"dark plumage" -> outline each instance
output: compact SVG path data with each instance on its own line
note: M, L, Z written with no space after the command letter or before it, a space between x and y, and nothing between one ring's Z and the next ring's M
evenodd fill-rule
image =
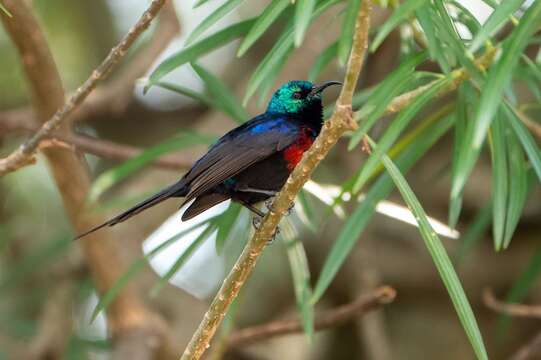
M309 81L290 81L277 90L269 103L267 111L225 134L193 166L178 182L104 223L78 236L82 237L105 226L113 226L169 198L176 197L185 197L184 203L195 200L184 213L181 220L187 220L228 199L238 202L261 216L261 212L253 205L272 197L279 191L295 166L320 132L323 121L323 111L321 93L328 86L341 83L335 82L328 82L316 87Z

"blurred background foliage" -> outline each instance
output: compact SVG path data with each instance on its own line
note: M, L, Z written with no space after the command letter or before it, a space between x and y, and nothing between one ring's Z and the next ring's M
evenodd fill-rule
M316 333L311 341L299 333L229 350L224 356L235 359L462 359L483 358L485 346L491 359L506 359L541 330L533 319L510 319L488 308L482 296L486 287L508 302L541 303L539 239L541 232L541 155L540 151L541 75L541 1L507 1L380 0L373 10L369 53L355 99L355 117L361 129L340 142L296 201L295 211L282 225L282 234L266 251L228 321L234 329L300 314L306 334L312 333L314 310L346 303L384 283L393 286L399 295L391 305L332 329ZM86 154L94 179L89 201L97 203L95 211L113 214L180 177L183 169L159 166L155 160L167 155L189 165L217 136L263 110L270 93L281 83L292 79L341 80L349 51L359 1L288 1L251 2L225 1L175 2L182 31L135 89L134 98L123 110L95 116L76 126L80 134L145 149L138 155L122 161ZM203 298L211 296L248 237L251 222L246 211L227 205L196 224L183 225L174 217L159 226L178 206L172 201L114 229L121 255L131 268L110 292L98 300L64 213L58 194L42 161L2 178L0 188L0 358L17 358L40 347L36 339L64 325L63 359L108 358L110 348L103 310L126 282L135 283L142 298L166 318L178 343L186 343L208 305L179 288ZM148 1L108 0L85 1L35 0L31 4L42 25L67 92L75 90L148 5ZM5 32L0 30L0 109L5 111L27 106L29 101L18 55ZM422 221L422 211L407 193L410 186L432 223L417 231L395 207L407 204ZM383 113L393 98L423 86L428 90L412 98L410 105L394 116ZM461 320L470 337L466 336L433 262L437 263L443 276L452 277L455 269L464 291L450 291ZM42 315L63 291L70 294L53 324ZM24 138L19 134L0 134L3 156ZM359 148L365 131L378 144L369 156ZM453 265L441 254L426 252L422 238L434 252L440 242L439 234ZM130 62L151 38L146 34L128 58ZM329 112L337 92L329 91L325 98ZM392 165L390 158L406 176L407 184ZM475 340L476 321L484 338ZM452 83L457 89L436 96ZM470 303L476 318L466 311ZM394 181L402 187L393 193Z

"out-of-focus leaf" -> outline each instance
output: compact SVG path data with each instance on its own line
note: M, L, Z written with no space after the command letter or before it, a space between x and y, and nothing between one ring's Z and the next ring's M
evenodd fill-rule
M315 0L296 0L295 21L295 37L294 41L295 47L299 47L302 43L311 20L311 15L314 10L316 2Z
M506 297L506 303L517 303L522 301L526 296L528 292L535 284L541 273L541 247L539 247L532 256L528 264L517 280L513 285ZM512 319L507 315L501 314L498 319L497 326L497 333L500 338L504 335Z
M192 67L205 84L205 85L213 99L213 101L217 106L234 119L237 123L241 124L249 118L249 116L236 97L230 89L218 78L196 63L192 63Z
M248 83L243 103L245 105L248 101L257 90L268 78L269 74L273 74L274 69L284 63L283 60L285 56L287 56L293 47L294 35L294 30L293 23L290 22L280 37L275 45L261 62L252 75ZM311 16L313 20L330 7L338 2L338 0L324 0L318 4Z
M478 325L468 300L450 259L447 254L440 240L430 225L428 221L424 210L402 174L398 168L388 156L384 155L382 159L387 170L408 206L414 214L416 219L419 224L419 229L431 256L446 287L462 325L468 337L478 359L488 359L488 357Z
M465 185L466 181L476 162L478 157L492 119L497 109L500 105L504 88L508 86L512 78L514 69L532 33L537 29L541 15L541 2L534 2L526 11L518 24L504 44L501 56L491 68L490 68L487 79L481 89L481 96L475 113L473 134L465 142L465 146L461 154L460 169L458 169L456 177L451 190L452 196L460 193Z
M183 86L167 82L159 81L154 84L154 85L177 93L191 98L202 103L207 106L212 108L216 108L219 106L215 102L211 100L211 98L201 93L199 93Z
M158 157L166 153L177 150L200 144L209 144L214 138L191 132L169 140L143 151L140 155L128 160L116 167L101 174L93 183L89 193L89 201L93 202L106 191L114 185L150 163Z
M511 125L514 131L522 145L535 172L540 182L541 182L541 151L538 146L530 132L526 128L520 119L516 111L513 107L508 104L505 105L503 109L504 112L508 121Z
M329 46L317 57L312 66L310 70L308 75L308 79L313 82L315 81L317 77L321 72L332 60L336 56L338 48L338 44L339 43L335 42Z
M290 55L294 48L290 48L288 52L281 59L267 75L260 88L260 93L257 104L258 107L264 107L268 101L269 95L271 91L275 86L276 79L282 69L285 65Z
M347 6L345 11L344 18L342 25L342 30L338 42L338 60L340 65L343 66L345 65L349 55L351 48L353 40L355 28L356 19L360 8L360 5L363 0L348 0Z
M370 95L362 108L354 114L354 119L358 121L367 116L366 121L362 121L359 128L355 131L350 140L348 148L350 150L357 146L362 138L371 128L374 124L384 113L388 105L396 95L400 93L406 86L410 82L416 66L423 62L427 57L426 52L422 52L403 61L397 69L396 69L383 80Z
M365 198L348 218L337 239L334 243L325 261L320 275L317 281L312 298L312 302L315 303L320 299L334 278L350 252L357 242L360 235L368 223L374 213L376 205L380 200L384 199L389 195L393 188L393 183L388 174L382 174L366 194ZM397 164L403 172L407 172L428 149L453 125L454 117L449 116L428 127L418 136L418 140L414 142L399 155L396 161Z
M292 274L295 294L305 334L311 342L314 332L314 307L310 300L312 293L310 286L310 274L305 250L301 242L297 239L298 235L290 221L288 220L284 222L282 238L286 248Z
M185 44L188 45L191 43L212 26L221 19L237 7L243 0L227 0L213 12L205 18L190 34L186 40Z
M449 84L450 80L447 78L438 81L423 93L414 99L410 105L405 109L395 118L379 141L378 146L371 154L357 174L353 187L353 193L357 193L369 178L369 176L379 164L382 155L387 151L418 112L424 106L442 89Z
M400 4L385 23L379 28L377 33L370 47L370 51L372 52L376 51L381 44L389 33L400 23L405 20L418 8L423 5L428 1L425 0L406 0Z
M489 227L492 219L492 205L488 205L479 210L472 222L464 233L462 237L460 238L461 244L456 254L456 263L457 265L463 262L465 258L471 250L478 242L482 237Z
M194 3L193 8L196 8L204 4L210 0L198 0Z
M512 16L515 11L519 9L524 0L506 0L501 2L490 15L479 31L472 40L468 50L473 53L488 39L504 25L510 16Z
M296 212L300 219L306 226L310 230L315 233L317 232L317 226L316 226L314 210L307 193L305 189L301 189L297 196L298 201L296 203L295 208Z
M239 57L243 56L246 52L263 34L291 3L291 0L273 0L257 18L255 22L242 42L239 48L237 55Z
M99 313L108 307L110 303L114 300L119 291L130 281L133 279L136 274L146 266L149 260L175 242L180 239L188 233L199 227L208 225L210 219L205 222L195 224L165 241L145 255L144 257L133 262L128 268L115 282L107 291L106 293L102 295L93 311L91 318L91 322L93 322Z
M162 62L152 73L149 78L149 83L145 87L145 91L157 82L163 77L175 69L184 64L195 61L204 55L213 50L226 44L247 33L254 23L256 19L250 19L239 22L221 30L188 46L173 54Z

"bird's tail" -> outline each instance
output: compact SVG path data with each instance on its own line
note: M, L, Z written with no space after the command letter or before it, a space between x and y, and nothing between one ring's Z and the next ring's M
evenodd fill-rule
M106 226L113 226L124 221L141 212L171 197L175 197L186 196L187 190L185 185L181 180L171 186L166 188L129 209L109 220L75 237L74 240L77 240L90 234Z

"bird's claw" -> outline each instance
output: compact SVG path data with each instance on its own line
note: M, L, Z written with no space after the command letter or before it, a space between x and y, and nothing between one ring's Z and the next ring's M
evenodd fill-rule
M260 229L262 221L262 218L258 216L254 216L252 220L252 224L254 228L256 231ZM276 236L280 234L280 229L281 228L277 227L274 233L270 239L268 240L267 244L269 244L269 245L273 243L276 237Z
M273 211L273 207L272 207L274 199L274 197L267 199L264 203L268 211Z
M274 198L270 198L265 201L265 205L269 212L270 211L274 211L273 208L273 204ZM289 207L285 213L285 216L289 216L294 208L296 203L292 202Z

